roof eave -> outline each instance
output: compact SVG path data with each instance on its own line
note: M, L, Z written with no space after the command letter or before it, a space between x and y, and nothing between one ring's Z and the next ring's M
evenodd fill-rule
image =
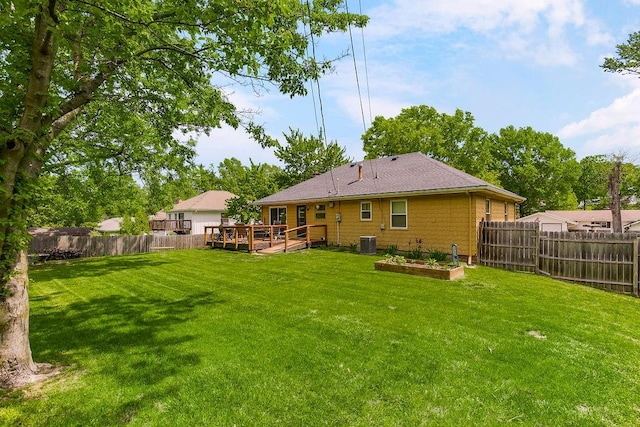
M391 198L413 196L427 195L450 194L463 193L480 192L484 191L498 194L513 200L518 203L522 203L526 199L508 191L500 188L486 185L488 186L460 187L454 187L445 189L423 190L382 193L374 193L350 195L341 196L337 195L331 197L313 198L296 199L272 201L267 201L263 202L259 201L253 203L258 206L271 205L278 205L302 203L308 202L349 200L367 198Z

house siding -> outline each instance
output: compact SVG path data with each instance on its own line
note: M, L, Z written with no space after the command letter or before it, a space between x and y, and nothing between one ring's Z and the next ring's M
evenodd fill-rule
M485 196L478 194L448 194L441 195L387 198L366 198L350 200L335 201L332 209L327 202L307 202L307 224L312 225L327 224L327 243L340 246L359 245L361 236L376 236L376 245L379 250L395 244L402 252L417 248L416 240L421 241L421 247L424 252L433 249L450 253L452 244L457 243L459 255L475 256L477 249L477 234L480 221L485 218ZM407 200L407 229L390 229L390 204L391 200ZM494 198L492 202L491 213L493 221L504 221L504 199ZM371 220L361 221L360 216L360 201L371 201ZM289 228L296 227L296 204L287 204L287 220ZM315 219L316 204L325 204L325 219ZM271 206L262 206L262 219L264 223L269 224L269 210ZM511 200L508 204L509 220L515 219L515 205ZM336 214L341 214L341 222L336 222Z

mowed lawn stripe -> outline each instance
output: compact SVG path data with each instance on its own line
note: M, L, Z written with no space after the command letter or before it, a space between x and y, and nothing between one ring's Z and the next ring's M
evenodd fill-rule
M480 267L467 270L466 278L452 282L374 271L374 257L315 250L265 257L215 250L190 250L74 262L32 270L32 345L36 360L70 365L64 373L27 398L5 399L0 407L0 423L38 425L397 425L503 424L513 422L528 425L636 425L639 418L635 398L639 389L640 329L634 320L640 313L638 300L528 274L518 274ZM64 288L82 295L79 299Z

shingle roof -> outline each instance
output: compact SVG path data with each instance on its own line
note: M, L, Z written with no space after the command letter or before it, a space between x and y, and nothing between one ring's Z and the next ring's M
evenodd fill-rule
M395 156L349 163L257 201L258 205L310 200L347 199L365 196L392 196L399 195L451 193L469 191L486 191L496 193L519 202L524 201L522 197L435 160L421 153L411 153ZM362 179L359 179L359 165L362 165Z
M178 202L169 212L200 211L226 211L226 200L237 197L235 194L225 191L210 190L187 200Z
M578 222L603 221L612 221L612 215L611 210L550 210L546 213L549 213ZM621 210L621 219L624 223L637 221L640 220L640 210Z

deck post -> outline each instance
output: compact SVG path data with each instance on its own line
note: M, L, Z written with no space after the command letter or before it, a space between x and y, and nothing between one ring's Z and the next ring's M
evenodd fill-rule
M639 255L640 250L639 245L640 247L640 239L635 239L633 246L633 255L634 259L633 264L633 293L636 297L640 297L639 284L639 259L640 253Z
M289 238L288 234L288 230L285 229L285 234L284 232L285 240L285 246L284 250L286 253L288 246L288 242Z

